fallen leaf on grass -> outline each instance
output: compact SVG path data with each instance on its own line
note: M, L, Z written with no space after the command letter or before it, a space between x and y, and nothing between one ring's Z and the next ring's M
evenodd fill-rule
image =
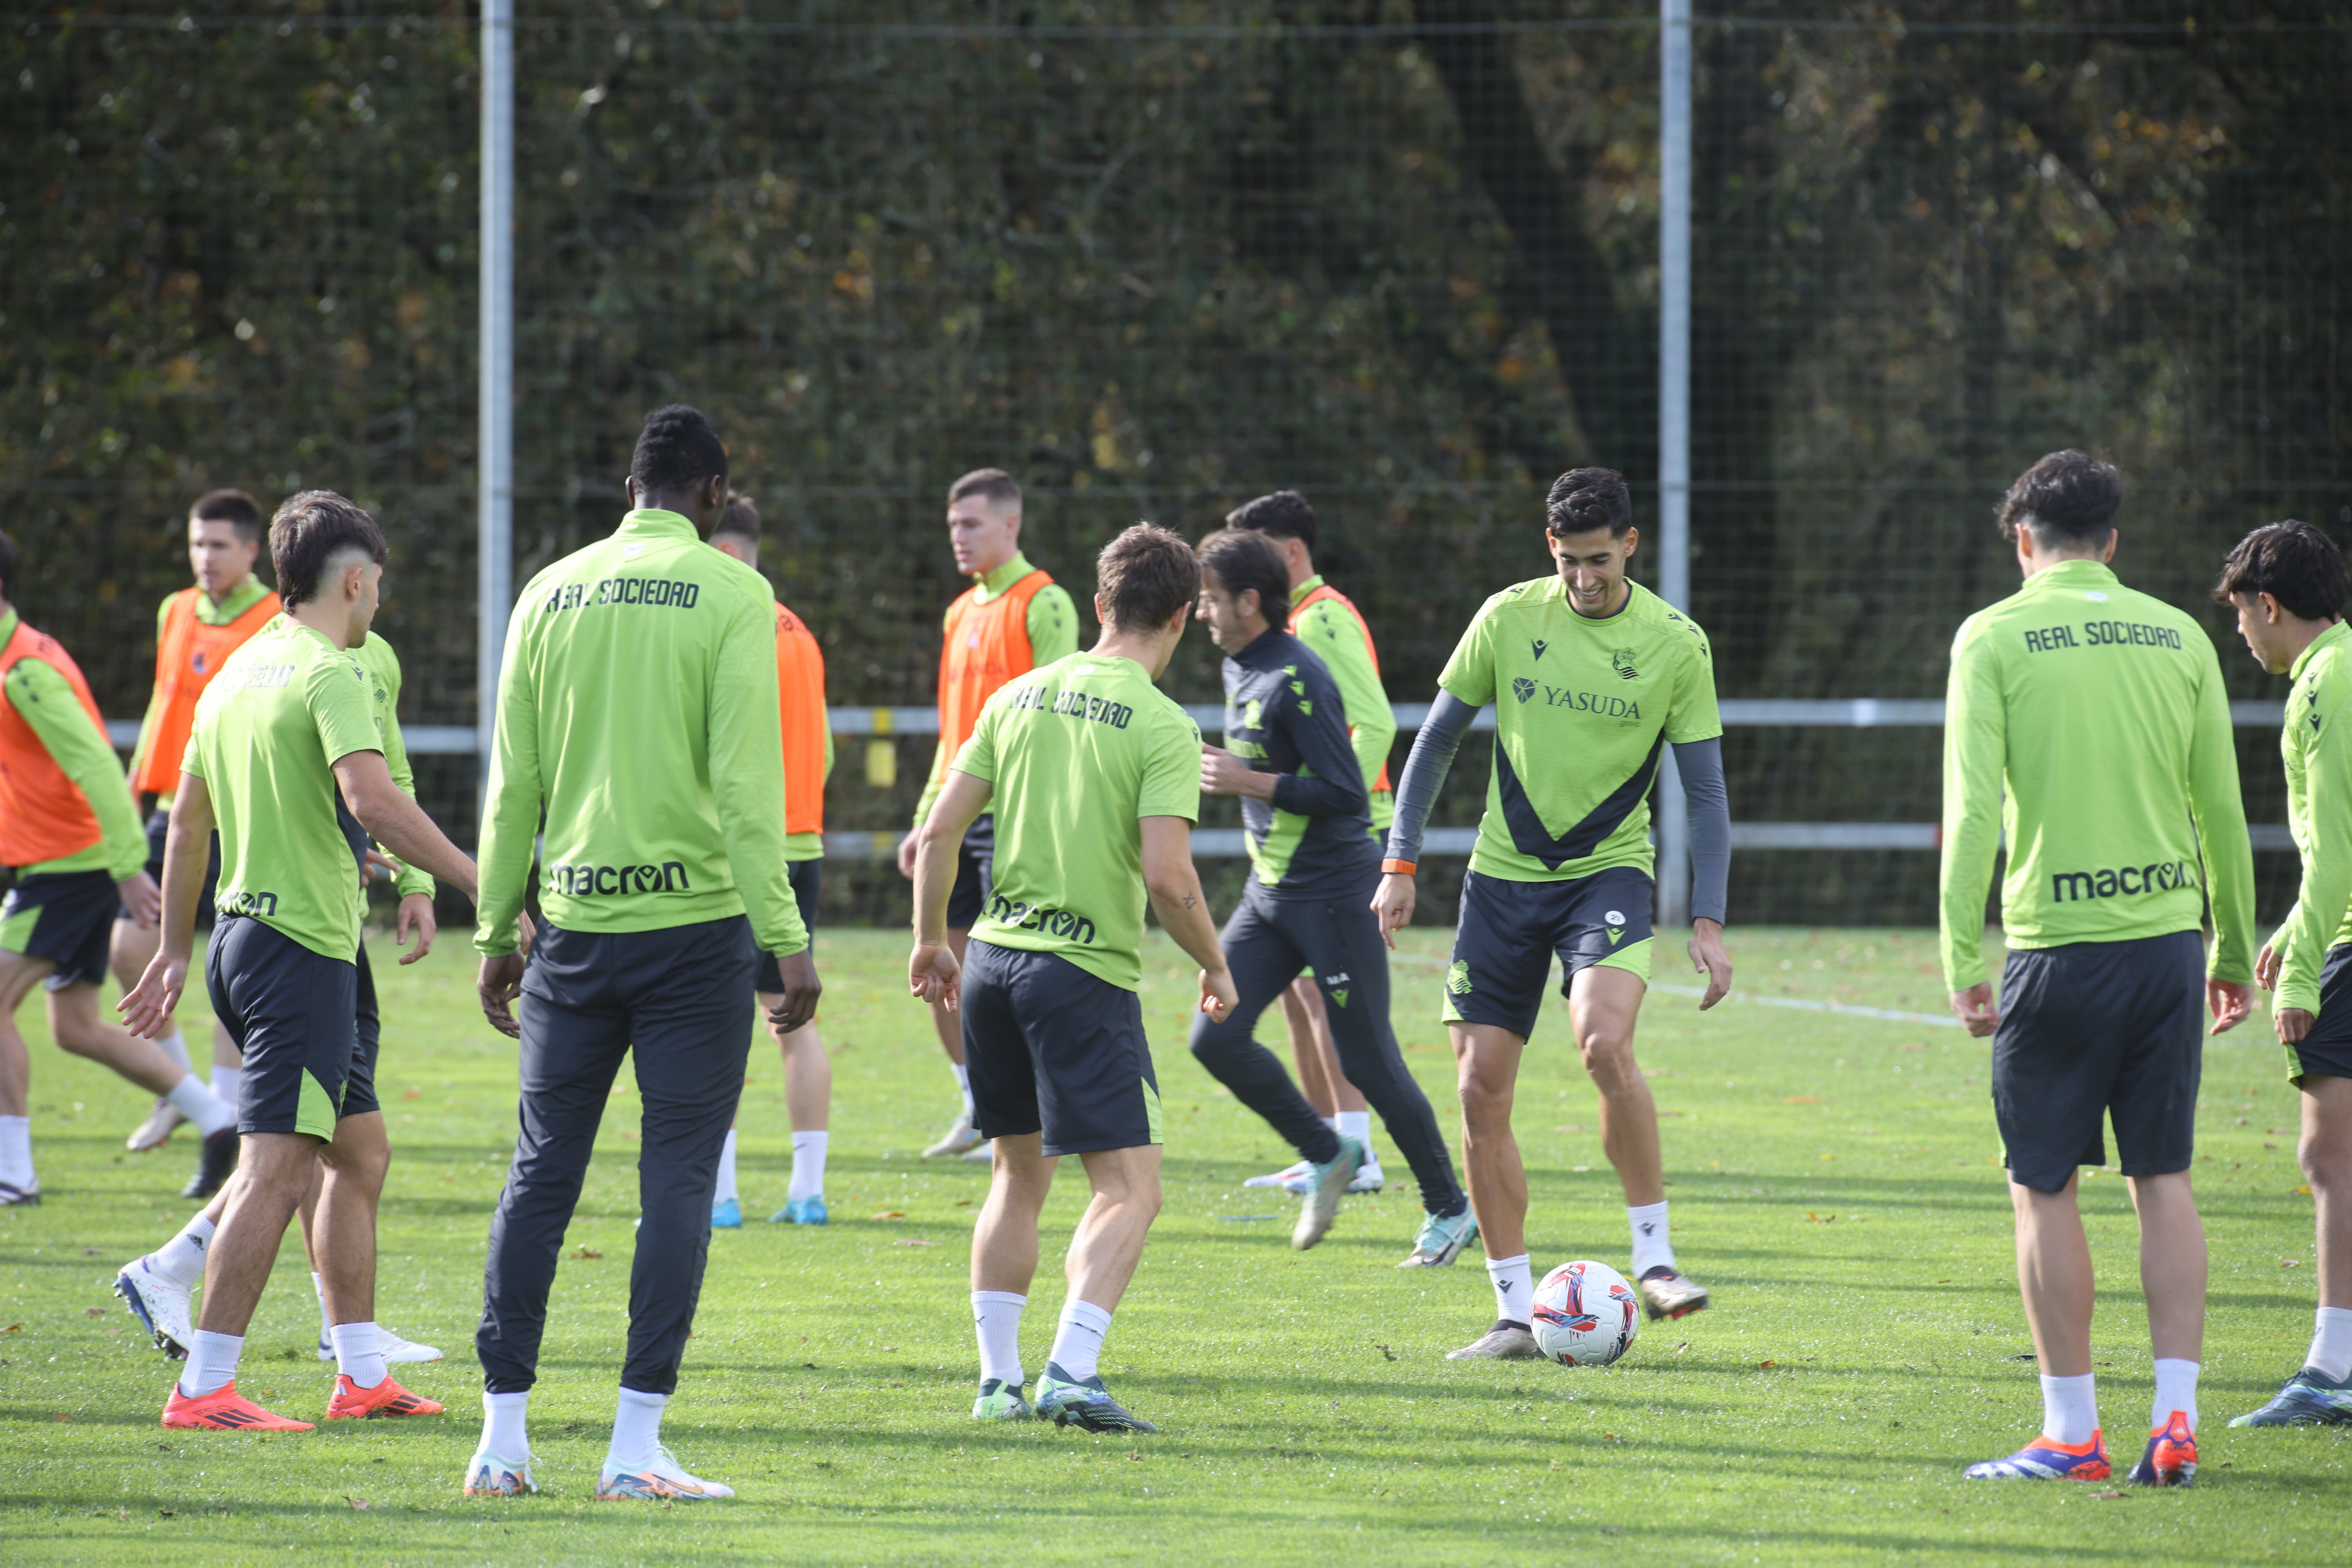
M1690 1346L1691 1342L1685 1341L1678 1343L1675 1350L1675 1353L1679 1354L1686 1352Z
M906 1217L903 1212L897 1211L882 1212L878 1211L869 1217L876 1219L898 1219Z
M2121 1500L2130 1495L2121 1490L2107 1490L2091 1494L2095 1500Z
M416 1088L412 1088L404 1091L402 1095L403 1100L414 1100L421 1098L422 1090Z
M97 1306L90 1306L83 1309L85 1316L92 1318L99 1318L107 1315L107 1309Z
M2304 1184L2293 1189L2293 1194L2309 1197L2313 1195L2311 1187L2307 1184Z
M0 1334L16 1333L21 1331L23 1327L21 1322L8 1324L4 1328L0 1328Z
M1784 1104L1816 1104L1824 1103L1823 1098L1816 1096L1790 1096L1785 1098Z
M597 1260L602 1258L604 1255L600 1251L582 1246L570 1257L575 1260Z
M2293 1268L2300 1266L2298 1259L2291 1258L2280 1258L2279 1263L2282 1268Z
M1768 1359L1758 1363L1759 1370L1769 1370L1777 1367L1777 1360Z
M62 1423L69 1423L72 1419L69 1414L63 1412L56 1412L51 1417L54 1422Z
M1601 1438L1605 1441L1620 1441L1618 1435L1613 1432L1604 1432Z
M1805 1217L1808 1223L1825 1224L1834 1222L1837 1216L1833 1214L1826 1216L1820 1215L1811 1211L1806 1211Z
M82 1255L86 1257L95 1257L100 1255L100 1249L96 1247L89 1247L84 1249Z
M937 1246L936 1242L921 1237L895 1238L891 1245L910 1247L929 1247Z
M353 1510L365 1510L371 1507L371 1503L366 1500L351 1497L347 1495L344 1500Z
M971 1206L971 1200L958 1200L954 1206Z

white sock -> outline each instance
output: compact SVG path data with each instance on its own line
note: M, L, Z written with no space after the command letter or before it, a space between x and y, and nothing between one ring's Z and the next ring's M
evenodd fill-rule
M155 1043L177 1067L186 1070L191 1065L188 1050L183 1031L175 1026L168 1035L158 1038Z
M333 1325L330 1332L339 1372L360 1388L374 1388L388 1375L388 1367L383 1353L378 1328L373 1321Z
M1018 1348L1018 1330L1027 1297L1011 1292L980 1290L970 1293L981 1359L981 1379L995 1379L1015 1386L1026 1381Z
M186 1364L178 1384L182 1395L199 1399L234 1383L245 1338L196 1330Z
M200 1134L207 1137L223 1129L236 1125L237 1116L235 1107L226 1102L192 1073L186 1073L165 1097L197 1130Z
M1334 1119L1334 1131L1338 1135L1354 1139L1364 1147L1366 1163L1372 1162L1370 1127L1370 1114L1368 1110L1339 1111Z
M227 1067L215 1064L213 1068L210 1086L214 1094L224 1102L233 1108L238 1106L243 1069L237 1067Z
M526 1418L530 1391L502 1394L485 1393L482 1396L484 1417L480 1451L502 1459L521 1461L529 1456Z
M2305 1363L2338 1383L2352 1373L2352 1309L2322 1306L2316 1309L2315 1334Z
M959 1085L964 1113L968 1116L973 1115L976 1110L970 1086L968 1065L964 1063L951 1063L951 1068Z
M2041 1376L2045 1408L2042 1435L2060 1444L2074 1446L2088 1441L2099 1429L2093 1373L2069 1377Z
M200 1211L179 1234L146 1259L152 1271L181 1288L193 1290L203 1283L209 1242L215 1232L215 1223Z
M314 1271L310 1277L313 1284L320 1316L320 1339L331 1342L333 1324L324 1298L322 1277Z
M0 1116L0 1182L22 1189L31 1189L36 1180L31 1149L28 1116Z
M823 1196L829 1137L828 1131L795 1132L792 1136L793 1167L788 1192L788 1202Z
M1065 1303L1048 1361L1073 1381L1082 1381L1097 1374L1101 1346L1111 1321L1112 1312L1090 1303L1073 1299Z
M605 1467L617 1473L641 1472L656 1461L660 1425L668 1396L624 1388L619 1389L614 1425Z
M717 1179L713 1198L714 1205L740 1197L737 1186L737 1131L730 1128L724 1141L718 1163Z
M1486 1259L1486 1267L1494 1286L1497 1320L1525 1325L1530 1322L1532 1282L1528 1254L1522 1254L1508 1259Z
M2175 1411L2185 1414L2192 1434L2198 1423L2197 1387L2200 1363L2177 1358L2157 1358L2154 1362L2155 1386L2150 1426L2152 1431L2162 1427Z
M1675 1257L1671 1243L1667 1202L1663 1200L1654 1205L1627 1207L1626 1212L1633 1240L1633 1277L1637 1281L1654 1267L1675 1268Z

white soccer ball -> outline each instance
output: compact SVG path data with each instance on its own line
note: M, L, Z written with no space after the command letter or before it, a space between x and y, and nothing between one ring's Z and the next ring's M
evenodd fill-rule
M1622 1275L1603 1263L1580 1260L1562 1264L1547 1274L1533 1293L1531 1331L1545 1356L1565 1366L1605 1366L1620 1359L1635 1341L1641 1316L1636 1293Z

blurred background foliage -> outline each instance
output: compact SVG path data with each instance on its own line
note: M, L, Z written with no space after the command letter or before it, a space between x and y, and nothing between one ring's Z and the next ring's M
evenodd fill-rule
M982 464L1012 468L1029 489L1025 543L1086 602L1091 552L1138 517L1198 534L1252 493L1299 487L1325 519L1321 563L1372 620L1393 698L1423 700L1460 627L1487 592L1544 571L1540 498L1555 472L1588 461L1623 468L1650 518L1655 469L1656 25L1597 3L1379 0L781 5L630 0L524 10L518 30L517 580L611 527L642 413L676 398L709 413L770 525L764 569L824 642L835 703L927 703L953 574L940 525L948 481ZM1937 696L1953 626L2015 581L1990 511L2011 476L2046 449L2076 444L2123 467L2126 580L2196 606L2227 543L2275 516L2352 525L2347 293L2352 5L2323 0L2241 0L2215 17L2182 3L1821 3L1711 11L1699 29L1696 196L1694 594L1727 696ZM384 629L407 663L409 723L472 722L477 85L471 7L244 0L230 16L131 4L13 16L0 44L0 510L28 560L18 602L83 661L110 717L136 717L150 677L154 602L185 582L180 519L205 487L342 489L379 515L394 543ZM1936 732L1749 729L1730 739L1737 820L1934 817ZM1744 919L1931 920L1932 856L1742 853L1734 894ZM899 827L929 757L907 740L895 789L868 788L848 751L829 826ZM2243 731L2251 817L2284 819L2273 736ZM896 877L841 866L841 910L895 919ZM426 763L428 805L469 821L472 763ZM1181 700L1215 700L1214 650L1191 638L1168 682ZM1440 820L1475 821L1484 763L1465 758ZM2235 690L2276 697L2208 607Z

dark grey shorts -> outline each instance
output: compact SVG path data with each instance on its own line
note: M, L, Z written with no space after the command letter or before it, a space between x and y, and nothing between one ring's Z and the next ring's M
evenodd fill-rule
M2102 1121L2112 1120L2122 1174L2137 1177L2184 1172L2193 1158L2195 1105L2201 1075L2204 963L2201 934L2194 931L2123 942L2076 943L2007 954L1991 1063L1992 1095L2007 1166L2016 1183L2042 1192L2062 1192L2079 1166L2106 1163Z
M962 1037L978 1127L989 1138L1042 1132L1042 1152L1049 1157L1161 1143L1160 1105L1137 994L1102 980L1056 954L1009 949L974 939L968 946L961 991Z
M2288 1079L2299 1086L2305 1077L2352 1077L2352 944L2331 948L2324 962L2321 984L2321 1007L2304 1040L2285 1046Z
M952 930L965 931L976 924L992 890L993 815L984 814L973 821L960 847L957 875L950 895L945 923Z
M822 858L787 862L787 877L802 921L813 945L816 926L822 882L823 862ZM753 990L760 994L777 994L784 991L779 963L772 953L761 952Z

